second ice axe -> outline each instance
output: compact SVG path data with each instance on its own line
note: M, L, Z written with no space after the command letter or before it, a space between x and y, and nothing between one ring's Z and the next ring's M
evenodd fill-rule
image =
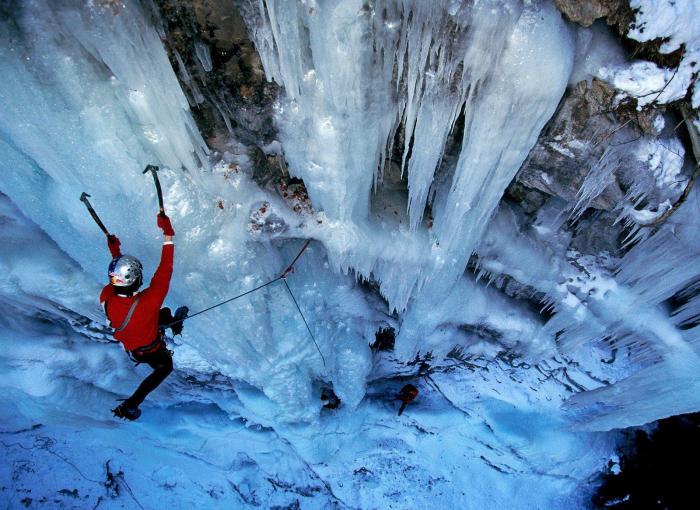
M107 236L110 234L91 205L88 199L90 195L84 192L80 195L80 200L84 203L88 210L90 214L98 226Z
M159 169L159 166L148 164L143 172L144 174L150 171L153 176L156 188L160 211L161 214L164 214L164 208L162 192L161 186L159 180L157 173Z

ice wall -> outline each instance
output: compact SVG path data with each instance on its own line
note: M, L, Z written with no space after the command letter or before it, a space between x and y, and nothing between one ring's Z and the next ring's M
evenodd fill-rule
M396 270L405 258L405 248L384 240L385 249L374 257L350 244L333 253L334 262L343 269L351 268L381 283L381 291L392 307L402 311L428 279L433 283L432 293L444 293L459 278L497 203L561 98L573 66L574 47L572 34L551 2L522 3L508 0L491 0L473 3L438 2L432 3L404 0L301 3L260 1L258 14L247 19L268 76L284 86L286 95L279 102L276 119L291 173L303 177L315 205L344 229L371 230L376 219L369 215L369 198L374 183L381 183L384 163L400 125L406 131L402 165L408 180L408 222L397 229L416 232L418 263ZM457 168L447 168L446 178L435 179L448 136L463 111L465 127ZM421 224L431 191L434 217L433 230L426 237Z
M564 406L574 426L586 430L607 430L643 424L672 415L695 411L700 408L695 374L700 363L697 320L700 315L697 294L698 269L697 216L693 205L683 205L657 233L641 242L619 261L603 253L596 256L584 255L568 248L571 234L560 228L568 206L552 198L553 205L543 206L534 225L525 225L502 204L477 250L480 276L497 285L505 278L515 279L522 295L540 293L540 299L554 314L539 330L535 327L520 337L532 342L524 350L532 357L553 352L575 359L585 358L594 346L604 346L613 353L618 372L609 384L595 390L578 393ZM468 302L470 310L479 308L479 301L471 294L455 288L461 297L450 296L449 302ZM437 313L426 306L423 311L429 323ZM488 299L492 316L498 313L497 300ZM501 331L513 323L501 318ZM517 316L522 320L527 316L521 312Z
M639 394L628 391L643 375L573 400L570 408L601 428L646 421L663 413L695 407L690 390L674 408L673 389L695 369L699 302L687 289L698 281L696 223L687 205L674 223L629 252L617 275L598 261L567 250L570 234L562 231L562 207L543 207L535 225L524 225L498 201L561 98L573 65L573 35L550 2L485 1L472 3L400 1L299 3L269 0L255 5L259 17L250 21L268 76L286 87L277 109L277 120L291 172L304 178L317 212L302 218L245 176L251 164L237 145L209 173L206 146L199 135L154 26L135 3L99 6L72 1L23 3L19 11L0 20L0 100L0 188L94 279L82 289L89 294L103 281L107 256L103 238L77 199L81 191L88 191L107 225L121 236L125 250L143 257L148 271L156 265L159 247L152 182L140 172L147 162L162 165L167 207L178 231L176 273L168 305L186 302L195 311L273 278L298 251L300 237L316 238L289 283L301 302L322 353L318 352L283 287L275 286L187 323L186 343L177 362L247 380L269 397L276 420L313 420L319 408L317 381L330 381L349 409L361 401L372 360L368 346L377 328L390 322L399 329L395 353L401 361L429 351L438 356L474 340L468 328L492 329L501 346L535 358L560 350L567 355L602 340L631 350L633 362L674 366L677 377L648 384L659 391L655 404L635 407ZM382 193L383 167L398 129L406 132L402 166L408 186L405 217L372 211L372 192ZM481 284L508 278L540 297L555 315L548 323L521 303ZM253 234L247 213L264 201L282 216L283 236ZM358 288L354 276L373 278L389 304L389 311ZM454 162L442 157L458 118L465 128ZM480 281L462 275L473 251L477 250ZM672 295L686 300L669 318L662 305ZM95 318L100 314L95 298L92 304L79 303L80 312ZM199 47L200 62L207 68L210 56ZM393 308L405 313L391 318ZM432 219L423 218L429 205Z
M583 428L598 430L635 425L678 414L696 412L700 407L697 372L700 365L700 338L697 321L700 316L700 300L696 291L700 273L700 246L698 239L697 192L693 190L687 200L660 229L657 233L636 245L620 262L617 280L630 292L630 302L625 315L633 318L638 328L631 356L647 355L646 367L612 386L574 396L568 407L580 415ZM668 301L672 296L677 303L672 309Z
M129 4L87 8L80 2L51 2L33 1L18 4L11 16L0 22L0 65L4 78L0 86L0 143L2 155L3 176L0 188L30 217L55 238L67 237L95 241L100 235L84 222L84 206L76 200L82 190L112 201L113 207L102 209L107 226L114 226L126 210L140 215L150 210L152 191L137 179L145 164L153 163L179 170L184 168L194 176L206 159L207 149L189 112L189 107L164 51L158 34L136 6ZM79 260L86 255L81 243L65 243L64 249ZM91 270L98 261L88 255L85 266ZM65 213L60 220L50 213L55 210Z
M227 160L209 170L208 153L150 16L135 2L88 4L78 1L26 1L0 19L0 70L4 77L0 85L0 190L82 267L95 285L72 290L85 293L74 311L102 321L96 290L104 282L109 257L103 236L78 198L86 190L107 227L121 238L123 251L139 256L150 275L160 256L160 234L155 225L157 205L152 179L141 171L148 162L160 165L166 208L177 230L175 272L167 304L172 307L185 303L196 311L274 278L294 256L302 244L251 237L247 212L268 196L243 173L251 168L244 149L233 145ZM326 361L325 365L284 288L277 286L187 322L184 345L176 352L176 365L194 364L202 371L219 372L248 381L267 394L281 420L312 420L321 406L314 381L332 381L350 408L364 395L364 378L370 366L368 341L376 326L375 313L345 276L335 275L324 269L324 249L310 247L289 283L301 302Z
M338 266L377 280L391 307L404 311L395 351L401 360L412 360L418 352L442 353L457 341L460 324L499 322L500 340L513 346L524 336L529 356L560 351L568 355L602 341L629 352L627 361L651 368L596 392L584 393L571 402L570 409L592 428L608 428L646 422L673 412L697 408L689 390L677 405L670 398L698 361L688 338L677 326L698 316L692 300L671 319L660 304L696 280L695 248L674 247L672 256L663 256L673 235L670 230L641 245L622 261L619 276L604 258L587 257L566 247L571 238L557 239L563 222L543 217L535 232L509 218L505 210L492 220L498 202L560 100L571 74L574 51L573 35L549 2L420 3L407 1L290 3L261 0L257 19L250 20L268 77L285 87L286 96L280 100L277 119L291 171L305 180L316 207L324 211L332 228L345 234L330 237L330 257ZM383 164L400 126L405 132L402 166L408 182L408 222L387 228L388 219L371 215L367 200L374 182L376 192L382 193ZM484 293L462 274L473 251L478 249L480 269L487 279L507 275L539 294L555 315L544 325L520 309ZM579 41L577 80L599 75L602 64L617 64L622 58L598 28L592 41ZM580 214L602 190L619 158L612 150L586 180L576 214ZM677 377L646 384L659 392L651 404L639 405L639 393L628 391L649 373L662 374L661 366L674 366ZM446 140L463 112L464 132L458 159L453 167L442 161ZM430 228L422 220L428 203L433 214ZM371 235L380 224L389 241ZM638 188L629 193L638 201Z
M572 34L561 18L560 14L549 2L525 8L508 40L495 74L483 87L474 103L467 106L467 116L463 143L455 175L444 200L437 199L435 221L436 235L444 255L445 266L439 271L445 284L460 275L483 233L503 193L536 141L541 129L553 113L564 91L572 69L574 50Z

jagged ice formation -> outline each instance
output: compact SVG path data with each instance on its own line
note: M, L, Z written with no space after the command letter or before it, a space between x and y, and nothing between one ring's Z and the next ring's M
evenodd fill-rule
M412 297L431 279L432 294L445 292L463 271L507 184L511 181L561 97L572 68L574 52L572 33L549 3L522 5L518 2L443 3L438 6L422 2L389 2L362 7L363 2L331 2L309 6L291 2L261 2L257 19L250 21L267 75L285 87L286 97L279 103L277 119L291 172L308 182L311 198L334 223L352 223L353 228L372 230L369 204L372 185L379 182L399 124L406 134L401 165L408 178L408 234L420 228L429 194L433 193L434 231L421 241L419 265L406 271L406 259L399 262L401 251L392 241L369 239L386 244L381 255L369 260L356 246L341 246L342 252L330 254L341 268L351 268L380 282L382 292L393 309L404 310ZM441 181L433 183L448 137L461 111L465 114L462 147L456 167Z
M640 225L667 212L689 181L691 158L669 114L658 113L653 128L637 136L626 124L593 140L561 139L549 146L566 157L594 152L601 143L608 145L600 158L580 162L585 174L575 200L535 194L536 206L514 199L513 183L571 88L579 81L606 78L631 97L637 93L625 85L626 67L619 44L604 27L585 29L566 22L550 1L482 0L476 2L399 0L343 1L242 0L237 2L268 78L281 87L273 109L278 141L255 148L286 163L290 174L301 179L310 199L295 205L279 187L256 185L250 148L234 138L227 105L216 103L229 137L220 153L209 148L190 110L202 103L201 90L178 50L166 50L168 35L156 4L33 0L0 3L0 240L0 303L15 319L3 322L5 401L18 417L7 429L65 410L101 424L100 402L129 391L135 374L114 345L101 344L110 336L96 300L108 260L103 237L87 217L78 195L87 190L108 227L152 270L158 258L154 192L141 170L148 163L160 164L167 208L177 231L176 268L168 302L198 310L276 277L307 239L314 239L289 281L318 342L319 354L285 289L279 284L189 321L174 354L179 378L165 389L161 408L181 419L181 437L168 444L148 420L142 430L149 443L185 453L196 471L195 437L215 460L205 471L222 483L234 483L236 504L293 504L289 492L311 505L377 506L387 501L379 472L427 504L454 505L461 486L473 491L512 476L514 493L525 494L528 482L542 488L535 505L562 506L611 450L614 436L570 430L606 431L700 409L697 384L700 253L696 191L665 223L651 228ZM689 59L698 52L695 33L687 27L676 29L652 25L647 33L669 35L668 51L686 42L687 53L664 102L686 92L694 80ZM417 381L429 404L403 423L393 419L392 382ZM441 488L434 502L402 477L433 449L450 460L429 459L415 479ZM191 50L203 74L215 72L220 55L197 37ZM615 221L626 237L613 254L582 238L611 233ZM257 445L228 456L222 435L195 421L199 412L213 428ZM344 404L337 417L321 411L320 385L331 385ZM592 211L595 201L616 178L623 198L608 211ZM369 348L382 327L397 333L392 353L378 353ZM464 461L450 445L465 439L476 481L455 474ZM634 1L640 8L638 26L650 24L658 2ZM671 18L682 20L686 3L679 2ZM339 484L351 465L356 483ZM400 469L387 465L387 452L398 457ZM234 481L226 477L228 464L242 474ZM183 486L192 481L187 473L173 475ZM25 331L33 348L16 345ZM53 445L37 440L48 456ZM56 432L69 445L70 433ZM274 457L292 459L280 467Z

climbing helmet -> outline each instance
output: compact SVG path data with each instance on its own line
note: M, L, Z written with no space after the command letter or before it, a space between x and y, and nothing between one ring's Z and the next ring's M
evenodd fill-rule
M109 266L108 273L110 283L114 286L119 287L128 287L141 280L143 267L140 261L135 257L128 255L123 255L113 259Z

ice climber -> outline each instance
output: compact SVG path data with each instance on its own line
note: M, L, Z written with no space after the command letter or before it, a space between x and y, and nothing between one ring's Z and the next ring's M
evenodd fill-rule
M111 325L114 329L114 337L122 343L124 348L137 363L144 363L153 367L153 372L147 376L132 395L112 410L116 417L135 421L141 414L139 407L149 393L158 387L173 370L172 354L165 346L164 329L170 327L175 335L182 332L182 321L188 312L186 307L179 308L173 318L168 308L161 308L167 294L173 269L174 245L172 238L175 234L169 218L163 212L157 215L157 225L163 231L164 237L161 260L148 288L139 292L142 282L142 264L136 257L121 254L119 238L111 234L107 236L108 246L113 258L108 269L109 283L102 290L100 300Z

